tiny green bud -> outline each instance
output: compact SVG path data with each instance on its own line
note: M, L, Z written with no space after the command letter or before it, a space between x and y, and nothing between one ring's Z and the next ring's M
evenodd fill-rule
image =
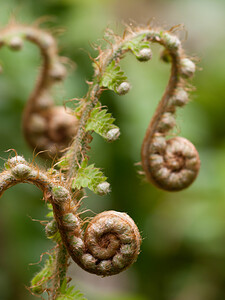
M87 253L87 254L82 255L82 262L86 268L91 269L93 268L94 270L96 267L96 261L97 261L91 254Z
M70 241L70 245L73 247L73 251L75 254L75 255L79 256L83 254L84 250L84 244L83 240L79 237L75 236L72 236Z
M113 266L117 267L115 268L119 268L121 269L125 267L126 263L126 258L124 258L124 257L121 253L117 253L113 258L112 262Z
M97 190L98 194L103 195L104 195L110 192L110 185L109 183L105 181L106 182L103 182L99 184L98 183Z
M116 90L119 95L123 95L129 92L129 91L131 87L129 83L124 81L124 82L121 83L116 89Z
M8 169L13 167L16 166L16 165L21 163L22 164L26 164L26 163L25 159L21 156L15 156L9 159L8 160L5 164L5 168Z
M54 220L50 221L47 225L46 224L45 231L47 238L51 238L57 233L58 229L57 222Z
M152 57L152 52L150 48L146 47L142 49L141 49L138 54L137 56L136 54L136 56L138 60L143 62L146 61L150 60Z
M195 65L191 60L187 58L183 58L182 60L181 58L180 65L180 72L182 76L182 77L187 78L189 78L193 76L195 72L196 67L195 66Z
M133 252L132 245L133 244L125 244L121 246L120 251L121 254L126 257L127 256L131 256Z
M9 42L8 46L13 50L17 51L22 49L23 45L23 41L21 37L17 36L14 36L14 38L13 36Z
M111 260L102 260L98 265L98 269L103 273L108 273L106 272L110 270L111 268L112 270L112 264Z
M181 44L180 40L174 35L172 35L166 32L165 34L164 32L163 38L165 42L166 46L167 47L172 50L174 50L178 49Z
M55 201L58 202L59 200L59 202L68 200L69 196L69 191L65 188L61 186L56 186L58 187L53 187L52 192L53 196Z
M68 231L73 231L78 227L79 223L79 221L77 217L72 213L68 213L63 216L63 226L65 226Z
M106 135L107 141L111 142L114 141L119 137L120 133L120 129L118 128L112 128L114 129L110 129L107 133Z
M24 164L18 164L14 167L13 167L11 171L12 175L18 179L24 179L30 174L31 170L31 169L28 165Z

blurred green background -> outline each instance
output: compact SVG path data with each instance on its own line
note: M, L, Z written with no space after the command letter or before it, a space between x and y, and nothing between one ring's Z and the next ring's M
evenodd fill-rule
M122 23L144 24L154 17L153 25L167 27L183 23L186 29L178 33L188 54L199 58L198 70L193 82L196 89L192 94L192 102L177 114L179 133L194 143L199 151L201 160L201 171L195 183L185 191L174 193L159 191L137 174L137 168L133 165L140 160L140 148L146 128L160 98L169 76L169 67L159 61L160 46L153 46L154 57L151 63L141 64L130 55L123 60L122 65L132 85L132 89L128 95L120 97L111 92L105 92L101 99L109 107L122 131L120 139L112 144L108 144L95 134L92 144L91 161L104 170L112 187L112 191L109 196L98 197L90 193L88 198L84 200L83 209L90 209L96 213L111 209L127 212L137 223L143 238L142 248L137 262L126 272L110 278L101 278L86 273L73 263L70 268L70 275L74 284L91 300L225 300L225 109L225 1L221 0L147 0L126 1L110 0L0 0L0 23L3 28L13 16L19 22L30 24L42 16L49 17L42 27L64 32L58 36L60 54L68 57L76 63L76 67L71 69L65 84L56 88L54 93L57 103L76 97L83 97L87 90L86 80L91 80L93 72L88 53L94 56L98 55L91 46L92 43L100 42L107 26L114 28L118 32L122 32L123 27ZM29 265L39 261L40 254L54 246L45 238L43 225L30 219L44 219L47 211L41 200L42 195L36 187L24 184L14 187L6 192L1 199L0 214L0 300L16 299L22 300L35 299L26 289L33 274L39 270L39 265ZM22 52L13 53L3 48L0 53L0 62L4 70L0 80L0 147L1 167L9 154L4 151L13 148L28 159L32 159L33 153L25 143L21 130L21 117L23 109L36 78L40 64L39 51L32 45L26 44ZM37 159L43 166L48 164L44 160Z

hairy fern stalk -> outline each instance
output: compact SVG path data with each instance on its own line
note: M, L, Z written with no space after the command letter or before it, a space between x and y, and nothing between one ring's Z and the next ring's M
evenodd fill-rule
M86 96L76 101L75 110L65 111L64 107L55 106L50 91L52 86L66 77L66 70L63 58L59 56L56 41L50 33L34 26L21 25L14 22L0 31L0 47L6 46L15 51L22 50L24 40L34 43L40 50L43 63L36 85L29 99L23 115L23 130L26 139L33 149L43 155L58 158L51 170L45 170L27 161L20 155L9 157L0 176L0 196L9 188L19 183L31 183L43 191L43 200L48 203L50 220L45 229L47 237L56 244L40 272L31 280L30 292L37 295L47 294L50 300L84 299L83 295L68 284L67 271L70 258L86 271L101 276L114 275L126 269L135 262L140 251L141 238L137 227L132 219L125 213L113 211L105 211L95 216L84 231L79 209L85 187L97 194L104 195L110 191L110 186L101 170L93 164L89 164L88 149L94 131L109 142L115 141L120 135L119 127L114 124L115 120L105 107L101 106L100 95L105 90L111 90L122 96L131 90L128 78L119 65L126 52L130 52L141 62L149 61L152 57L151 44L158 43L164 48L161 54L162 62L171 63L171 75L165 91L146 132L141 151L141 164L147 179L157 187L169 191L178 191L188 187L196 178L200 165L199 156L194 146L185 138L177 137L167 138L175 124L176 108L185 106L189 99L189 80L195 73L195 64L185 55L178 37L174 34L176 27L166 30L148 27L125 28L122 38L108 29L106 35L110 45L105 49L99 48L98 56L94 61L94 75Z

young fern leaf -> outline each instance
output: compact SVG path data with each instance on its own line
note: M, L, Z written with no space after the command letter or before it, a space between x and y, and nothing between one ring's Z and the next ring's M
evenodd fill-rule
M86 124L86 130L89 131L93 131L100 135L105 139L108 141L113 141L117 139L119 137L120 133L119 128L115 125L112 123L116 120L112 117L111 113L108 113L106 109L101 110L101 109L98 104L95 109L93 109L88 120Z
M127 81L127 77L123 71L121 70L120 66L116 64L115 60L113 60L107 67L101 79L100 84L103 87L105 87L116 92L120 94L121 93L119 88L121 84ZM125 91L128 92L128 91L129 90Z
M88 160L84 159L77 173L77 175L72 184L72 188L75 189L75 188L79 189L87 187L95 193L100 194L104 194L108 192L109 190L109 185L106 181L107 177L105 177L102 171L98 168L94 167L94 163L88 166ZM105 185L105 191L102 189Z
M59 293L60 291L60 295L55 299L58 300L87 300L81 292L77 290L75 292L74 290L74 286L68 287L67 289L67 280L65 279L62 284Z
M47 238L59 244L61 241L61 236L58 229L57 224L55 220L56 219L52 219L52 221L51 221L46 225L45 230L45 231Z
M138 60L142 61L146 61L150 59L152 55L149 42L145 40L145 38L146 34L142 34L134 39L127 42L123 45L122 50L131 50Z
M47 218L53 218L54 217L52 205L49 203L48 202L47 207L49 211L46 215Z
M53 263L54 263L54 259L50 254L49 257L45 262L44 266L43 267L34 277L31 281L31 289L33 293L38 294L42 294L47 288L48 281L50 280L53 275L54 268Z

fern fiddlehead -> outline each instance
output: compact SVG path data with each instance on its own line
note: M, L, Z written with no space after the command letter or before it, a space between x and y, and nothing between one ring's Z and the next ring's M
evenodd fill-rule
M153 41L160 43L165 47L167 56L171 61L172 65L170 78L165 92L149 125L142 146L141 157L142 155L142 166L148 179L158 187L170 191L176 191L181 190L189 186L195 179L198 174L200 165L200 161L198 153L194 146L186 138L176 137L166 140L166 136L171 129L175 126L175 121L174 117L177 107L183 107L188 101L188 94L185 88L186 83L185 79L192 77L195 71L195 66L192 61L185 57L179 41L176 37L166 32L158 37L153 38Z
M74 186L80 168L79 167L86 158L86 145L88 142L89 131L93 130L107 139L112 134L112 140L116 139L119 135L119 130L116 126L112 126L113 119L109 117L108 124L102 117L103 111L99 112L98 121L104 129L100 130L98 126L93 126L93 113L96 121L99 104L99 98L103 89L110 89L122 95L128 92L130 87L126 76L119 66L119 62L127 52L132 52L139 61L146 61L151 59L151 54L150 43L158 43L165 48L163 55L164 60L171 61L172 66L170 78L164 94L151 121L146 133L142 146L141 154L142 160L142 166L148 180L160 188L171 191L176 191L181 190L189 186L195 179L198 173L200 165L200 161L197 150L189 141L184 138L177 137L166 140L166 136L175 125L175 118L176 108L184 106L188 101L188 94L186 86L186 80L194 75L195 69L195 64L189 59L185 55L178 38L169 31L155 30L151 28L129 28L126 34L121 38L112 34L113 40L110 44L112 48L100 52L98 57L95 61L95 73L93 82L90 85L88 93L81 103L79 110L81 114L77 135L67 157L64 158L64 166L66 159L69 166L68 177L74 180Z
M22 123L23 127L23 131L26 139L32 148L36 150L36 152L43 151L47 155L53 156L60 155L60 151L64 150L76 133L77 119L73 116L65 111L64 106L55 106L50 91L52 86L65 78L66 74L66 70L63 64L63 58L59 56L56 42L51 34L37 27L21 25L14 22L0 31L0 47L7 46L11 49L17 51L22 49L24 41L28 41L36 45L40 50L43 61L42 67L35 87L31 94L24 110Z
M57 223L57 230L59 230L63 242L73 260L85 270L98 275L106 276L116 274L122 271L131 265L137 258L140 248L140 234L133 220L126 214L113 211L107 211L100 214L93 218L84 232L82 229L82 223L78 215L77 206L74 205L70 192L66 187L65 182L56 178L56 176L48 175L32 165L27 163L22 156L16 156L5 162L6 170L0 174L0 196L10 187L20 183L30 183L35 185L43 191L44 199L52 204L55 219Z
M88 165L89 158L87 154L93 130L109 142L116 140L120 134L119 128L114 123L114 119L100 103L100 96L104 89L110 89L121 95L129 91L130 85L119 64L121 60L127 52L132 52L139 61L149 61L152 55L150 47L150 43L160 43L165 49L161 58L172 63L171 74L168 85L148 128L142 146L142 166L147 178L158 187L170 191L176 191L188 187L197 176L200 164L198 153L192 144L184 138L177 137L166 139L167 135L175 125L174 115L177 107L183 107L188 101L188 94L185 81L194 74L195 66L193 62L185 56L178 38L170 32L148 28L127 28L123 37L116 36L112 32L108 32L111 38L110 47L104 50L100 49L98 58L94 60L95 71L93 81L89 83L89 89L87 95L79 101L74 112L77 118L70 117L69 121L65 121L67 129L65 135L73 139L72 145L55 165L55 169L47 173L26 162L23 157L17 156L8 160L5 166L5 170L0 174L0 196L8 188L19 183L26 182L36 185L43 191L44 199L52 205L54 218L46 227L46 235L52 237L59 233L61 238L55 241L60 245L56 260L58 264L63 263L56 268L61 274L53 284L57 291L51 290L53 300L57 298L63 285L67 266L67 252L78 265L88 272L103 276L114 275L126 269L136 260L140 250L141 238L137 227L133 221L127 214L113 211L104 212L92 218L85 231L78 211L81 194L84 188L88 188L95 193L103 195L109 192L109 185L102 171L93 165ZM27 139L36 150L51 150L55 147L61 149L66 145L59 139L52 137L51 130L57 135L57 126L50 125L56 114L49 98L48 91L54 82L63 79L64 71L57 53L57 49L54 39L48 34L37 29L24 26L14 26L2 31L1 46L8 45L13 49L20 49L22 39L26 39L35 43L40 47L44 62L38 82L25 110L23 123ZM50 280L51 276L47 275L45 280L33 281L33 289L41 292L45 291L45 281ZM41 144L38 138L47 136L48 140ZM36 128L44 128L43 118L46 128L37 134ZM48 268L53 263L49 260L44 269Z

